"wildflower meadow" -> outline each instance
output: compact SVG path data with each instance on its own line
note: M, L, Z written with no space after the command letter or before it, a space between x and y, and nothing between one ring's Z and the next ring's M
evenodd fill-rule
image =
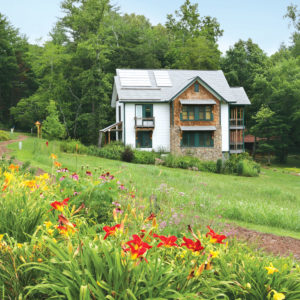
M16 165L2 159L0 177L1 196L0 223L0 299L212 299L300 299L300 267L293 259L274 257L250 248L237 240L231 239L208 224L206 228L188 225L184 231L174 225L171 232L169 227L164 227L163 212L159 208L154 210L145 200L136 195L134 186L127 186L107 170L96 170L82 169L77 173L71 172L60 163L56 154L50 154L49 159L52 165L52 172L35 175Z

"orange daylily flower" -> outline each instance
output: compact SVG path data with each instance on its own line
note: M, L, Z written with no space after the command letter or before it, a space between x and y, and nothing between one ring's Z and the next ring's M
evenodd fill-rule
M58 168L62 166L62 164L57 161L55 161L53 162L55 167L59 167Z
M12 164L7 168L13 171L19 171L19 165L16 165Z
M57 156L56 155L52 153L50 156L53 160L57 159Z

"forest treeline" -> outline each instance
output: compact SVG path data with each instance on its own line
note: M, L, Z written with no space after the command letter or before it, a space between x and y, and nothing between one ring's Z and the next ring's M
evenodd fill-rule
M114 122L115 116L114 110L110 107L113 79L116 68L165 68L209 70L222 69L230 85L244 87L252 103L246 114L246 123L248 130L258 136L267 138L260 150L276 152L281 161L285 160L288 152L300 150L300 10L292 4L283 13L293 27L290 46L281 45L275 54L269 56L256 44L250 39L237 41L223 56L218 47L218 40L223 34L222 26L215 17L201 15L198 5L186 0L178 10L167 16L165 24L152 25L145 16L133 14L123 14L108 0L64 0L60 5L65 14L55 25L49 34L51 39L41 46L29 43L0 11L0 123L2 128L9 128L13 126L21 130L30 130L36 121L46 120L50 111L57 109L60 121L64 126L64 137L76 138L87 144L96 144L99 130Z

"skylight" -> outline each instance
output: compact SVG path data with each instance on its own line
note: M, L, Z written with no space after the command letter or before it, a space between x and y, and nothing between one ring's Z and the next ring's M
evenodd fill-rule
M148 71L144 70L119 70L119 74L120 80L122 86L130 86L134 87L135 86L144 87L151 86L151 84L149 76Z
M155 78L157 86L161 87L165 87L172 86L172 83L170 79L168 71L164 71L158 70L160 71L153 71L154 73Z

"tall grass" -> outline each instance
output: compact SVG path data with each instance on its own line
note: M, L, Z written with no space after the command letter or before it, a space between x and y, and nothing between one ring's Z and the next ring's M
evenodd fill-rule
M137 190L138 195L148 199L152 194L157 195L160 207L169 207L175 210L180 208L183 215L182 222L188 223L192 221L196 223L200 218L209 219L215 217L220 221L240 221L249 226L254 225L265 226L264 230L271 232L283 230L290 231L290 235L296 235L299 230L300 206L300 194L299 177L287 173L284 169L276 168L263 169L260 176L251 178L209 173L167 168L162 166L130 164L123 162L83 155L77 155L78 166L94 166L117 173L120 180L129 184L133 183ZM23 144L23 150L19 151L16 144L9 146L21 161L31 160L34 165L38 165L43 169L51 171L50 161L46 163L49 149L45 148L42 142L40 153L36 156L32 154L34 139L26 139ZM61 162L71 170L76 170L76 155L57 152L60 157ZM169 191L160 196L160 190L165 184ZM49 148L54 147L58 151L58 146L54 144L49 144Z

